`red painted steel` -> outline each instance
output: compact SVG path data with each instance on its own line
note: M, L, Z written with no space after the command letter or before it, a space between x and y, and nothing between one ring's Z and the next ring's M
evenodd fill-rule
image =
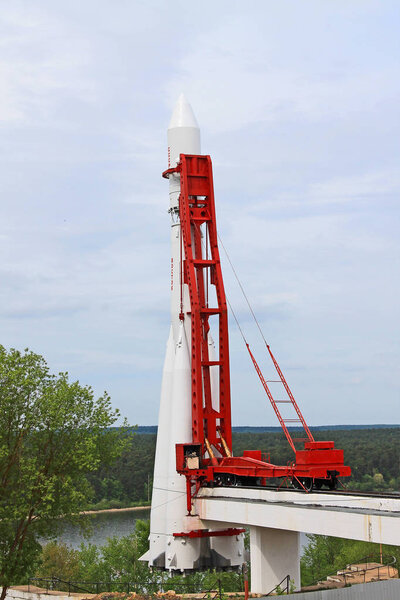
M181 272L189 290L190 312L181 315L182 320L190 315L191 325L191 396L192 412L192 441L176 444L176 459L177 471L187 477L187 508L190 515L193 497L202 485L233 485L240 482L265 485L268 478L288 478L299 488L309 492L314 484L320 487L324 483L333 489L339 476L351 475L350 467L344 465L342 450L335 449L332 441L316 442L311 433L277 362L268 345L267 348L287 396L288 400L275 400L267 383L247 343L247 348L257 373L289 443L295 454L295 460L285 466L277 466L262 459L261 451L245 451L242 457L232 456L232 441L228 329L227 306L219 256L214 197L211 158L207 156L181 154L179 163L176 168L167 170L162 176L168 177L170 173L176 172L180 174L181 191L179 201L179 211L182 237ZM218 321L218 356L216 360L209 360L209 318ZM219 397L213 399L211 395L211 368L217 368L219 375ZM278 406L281 402L293 406L296 418L284 418ZM288 427L297 422L304 430L306 437L298 439L292 437ZM209 306L209 285L215 288L216 306ZM197 531L173 535L203 537ZM304 449L296 450L295 441L304 441ZM223 535L214 531L212 535Z
M184 253L183 268L190 295L192 387L192 442L202 444L202 455L206 452L203 441L207 438L211 446L224 457L225 453L221 438L223 437L230 451L232 447L230 392L228 326L227 307L220 263L217 235L211 160L209 156L199 156L181 155L179 166L181 185L179 207ZM209 355L208 335L210 328L209 317L216 317L218 321L219 341L218 345L219 359L211 361ZM215 398L213 407L211 395L210 367L219 369L219 398ZM215 287L217 306L211 308L208 303L208 291L205 284L206 279ZM203 245L202 238L208 243ZM207 271L210 277L204 277Z
M246 530L242 528L227 528L229 529L211 531L205 530L194 530L187 532L174 533L173 536L176 537L201 538L212 537L218 537L235 536L245 532Z

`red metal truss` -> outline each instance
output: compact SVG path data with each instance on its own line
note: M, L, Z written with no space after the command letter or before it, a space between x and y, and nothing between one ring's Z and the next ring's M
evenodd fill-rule
M179 166L181 191L179 202L179 208L184 254L183 270L184 282L188 284L190 298L191 330L192 404L192 442L202 444L202 455L206 452L205 440L223 456L232 451L228 327L227 306L222 276L218 246L211 160L210 156L194 156L181 154ZM217 320L219 333L218 346L219 356L217 360L210 361L208 335L210 328L209 321L210 317ZM210 369L216 366L219 370L219 398L212 399ZM216 306L209 306L207 284L215 285Z

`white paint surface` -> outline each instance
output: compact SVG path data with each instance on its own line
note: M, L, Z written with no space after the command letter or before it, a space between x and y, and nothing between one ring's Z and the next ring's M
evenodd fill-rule
M262 527L257 527L251 526L250 531L251 582L252 593L268 593L288 575L293 582L295 589L300 589L300 534L296 532Z
M252 592L265 593L275 585L286 575L296 571L294 564L299 562L299 533L304 532L393 545L400 545L400 499L349 496L332 493L322 494L308 494L292 491L275 491L263 489L227 488L202 488L196 501L196 509L200 518L210 527L216 522L227 525L248 526L252 533L251 547L252 581ZM282 571L276 567L281 561Z

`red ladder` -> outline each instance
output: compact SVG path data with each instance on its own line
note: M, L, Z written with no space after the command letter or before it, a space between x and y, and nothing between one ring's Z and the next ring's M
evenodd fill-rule
M275 400L258 364L251 351L248 343L246 341L246 346L257 373L266 393L275 412L286 437L293 451L296 452L295 441L307 441L314 442L314 439L292 393L280 368L268 344L266 344L271 358L289 399L287 400ZM278 404L289 404L294 408L297 418L283 418L279 409ZM305 438L292 438L288 428L289 427L296 423L302 427L307 437Z

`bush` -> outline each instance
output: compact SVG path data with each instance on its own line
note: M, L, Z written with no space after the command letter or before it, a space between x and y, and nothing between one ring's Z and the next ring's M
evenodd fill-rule
M45 545L42 550L41 563L36 575L39 577L57 577L66 581L74 580L78 578L80 573L80 559L79 552L68 547L66 544L53 541Z

